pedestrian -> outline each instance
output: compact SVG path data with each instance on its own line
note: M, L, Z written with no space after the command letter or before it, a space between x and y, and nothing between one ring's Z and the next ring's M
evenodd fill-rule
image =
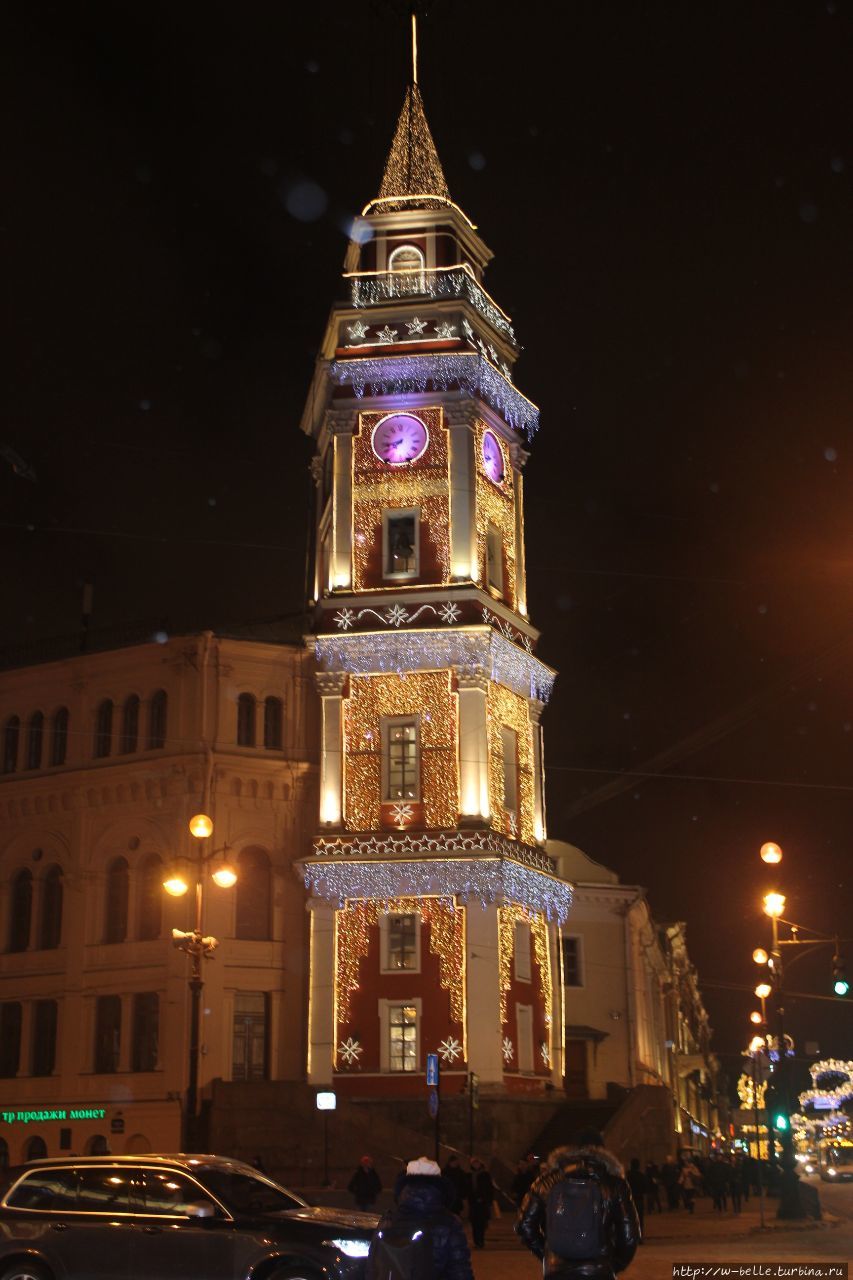
M745 1154L739 1158L739 1172L743 1199L747 1202L749 1202L752 1184L754 1180L753 1159L749 1154Z
M459 1215L463 1212L464 1203L468 1194L469 1176L462 1168L457 1154L450 1154L443 1171L443 1176L447 1185L447 1191L449 1206L453 1213Z
M661 1213L660 1190L660 1173L659 1166L653 1162L648 1162L645 1169L647 1181L647 1209L648 1213L656 1212Z
M365 1154L361 1159L348 1185L348 1190L352 1194L358 1209L364 1211L371 1211L382 1188L381 1181L370 1156Z
M510 1186L510 1191L517 1206L520 1206L536 1175L536 1166L528 1155L517 1163L516 1170Z
M645 1206L648 1187L648 1180L646 1174L641 1170L639 1158L633 1157L630 1162L630 1166L626 1176L626 1180L631 1191L638 1217L640 1228L640 1242L641 1244L644 1231Z
M424 1156L408 1163L395 1205L382 1216L371 1242L364 1280L413 1280L417 1277L428 1277L432 1280L473 1280L469 1247L461 1221L447 1206L445 1184L438 1164Z
M712 1197L714 1210L724 1213L727 1207L728 1169L722 1157L718 1156L711 1160L706 1173L705 1180L706 1185Z
M491 1216L494 1197L494 1184L482 1160L477 1157L472 1157L469 1163L470 1179L468 1190L469 1216L475 1249L484 1249L486 1226Z
M741 1202L742 1186L741 1171L737 1159L730 1157L726 1161L727 1183L727 1189L731 1199L732 1209L735 1214L741 1213Z
M680 1170L672 1155L668 1153L661 1171L661 1179L667 1199L668 1211L675 1211L679 1205L680 1191L679 1180Z
M636 1209L620 1163L604 1146L602 1134L586 1129L579 1136L577 1146L559 1148L552 1152L527 1194L516 1224L516 1231L530 1250L543 1261L543 1280L611 1280L631 1263L640 1239L640 1229Z
M696 1211L694 1202L702 1184L702 1176L699 1169L692 1159L688 1156L682 1166L678 1181L685 1208L692 1214Z

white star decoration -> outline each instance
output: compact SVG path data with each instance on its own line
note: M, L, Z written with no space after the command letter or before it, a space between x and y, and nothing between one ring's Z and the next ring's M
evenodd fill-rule
M498 360L498 354L493 345L489 343L488 348L490 357L493 363L497 364Z
M393 343L397 337L398 331L390 328L390 326L386 324L383 330L378 331L378 336L381 343L386 344Z
M368 331L368 327L361 320L357 320L353 325L347 326L347 332L350 338L355 342L362 342Z
M439 1053L444 1062L454 1063L457 1057L461 1057L461 1043L454 1037L449 1036L439 1044Z
M512 1060L514 1056L514 1047L509 1037L504 1037L502 1047L502 1052L505 1063L509 1064Z
M347 1040L342 1043L339 1049L339 1053L344 1062L349 1066L357 1065L360 1057L363 1051L359 1042L350 1036Z
M456 330L456 326L446 321L444 321L435 327L436 336L441 339L448 339L452 337Z
M411 805L406 803L396 803L392 809L392 814L394 822L402 828L413 818L413 810Z
M406 321L406 327L410 337L420 336L426 328L428 322L417 317L413 317L411 321Z
M474 331L467 319L462 319L462 325L463 331L466 337L473 340L474 335Z
M505 361L501 361L500 364L501 369L505 377L508 381L512 381L512 376L511 369Z

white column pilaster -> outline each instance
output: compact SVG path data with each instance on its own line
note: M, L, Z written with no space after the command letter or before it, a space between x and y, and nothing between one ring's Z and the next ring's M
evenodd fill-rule
M544 842L547 834L545 807L544 771L542 732L540 721L544 704L532 698L528 703L533 747L534 781L534 831L537 842Z
M333 436L334 462L333 549L332 588L350 588L352 584L352 439L349 433L340 433Z
M452 578L458 580L473 579L476 575L475 480L474 435L468 411L461 416L448 412L450 456L451 499L450 553Z
M524 617L528 616L526 592L526 558L524 534L523 499L523 479L520 471L516 471L514 475L515 485L515 560L516 582L516 597L519 611Z
M337 827L342 823L343 789L343 731L342 698L346 675L338 672L326 673L320 672L315 677L321 700L322 712L320 820L323 825Z
M462 815L466 817L478 816L487 817L489 813L487 714L486 699L488 681L484 670L478 669L458 672L460 784L460 803Z
M310 915L309 1005L307 1078L309 1085L319 1086L331 1084L333 1074L335 1029L335 1005L334 992L335 970L335 912L331 904L312 898L307 905Z
M469 1070L477 1074L482 1084L503 1085L502 1029L500 1018L498 915L498 907L494 903L484 908L473 902L466 911L467 983L467 1042Z

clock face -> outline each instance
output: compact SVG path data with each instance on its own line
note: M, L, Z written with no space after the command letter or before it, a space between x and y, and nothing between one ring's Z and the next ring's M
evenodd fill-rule
M489 478L496 484L502 484L505 474L505 468L503 452L497 439L491 431L486 431L482 440L482 455L484 471Z
M374 429L371 440L373 451L378 458L389 465L401 465L412 462L420 458L426 449L429 437L425 424L412 414L399 413L391 415L381 420Z

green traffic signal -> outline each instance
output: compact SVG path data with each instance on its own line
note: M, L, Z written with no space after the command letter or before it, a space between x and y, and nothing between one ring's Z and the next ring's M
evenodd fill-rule
M849 981L844 977L837 977L834 982L834 991L837 996L845 996L848 994L850 987Z
M788 1131L789 1123L788 1117L783 1113L779 1113L774 1116L773 1124L776 1130L780 1132Z
M844 997L848 995L850 988L850 983L847 976L844 958L839 954L834 954L832 964L833 989L835 994L840 997Z

